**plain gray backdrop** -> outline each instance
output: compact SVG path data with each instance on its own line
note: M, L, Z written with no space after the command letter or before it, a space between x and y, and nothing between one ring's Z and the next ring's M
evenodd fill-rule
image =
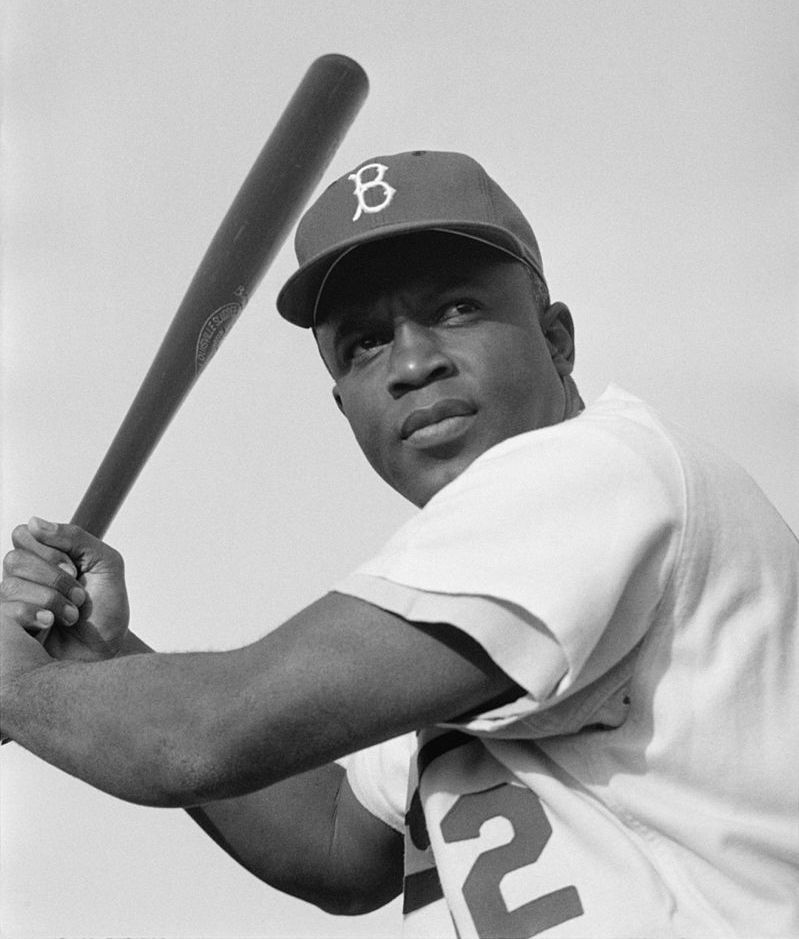
M371 96L334 162L328 181L370 156L420 148L460 149L476 156L526 211L539 237L553 296L570 304L577 324L577 379L589 400L613 380L729 452L750 470L790 523L797 529L797 219L799 7L788 0L616 0L423 0L166 0L7 0L3 7L3 553L14 524L36 514L62 521L72 514L142 378L215 228L304 71L317 54L341 51L359 60L372 78ZM275 292L294 267L288 245L170 428L107 536L127 557L134 628L159 650L227 648L252 641L324 592L379 545L413 510L375 478L348 435L309 335L280 321L274 309ZM356 921L338 921L261 885L216 848L181 812L131 807L84 786L11 745L2 751L2 929L5 937L373 937L399 934L399 905Z

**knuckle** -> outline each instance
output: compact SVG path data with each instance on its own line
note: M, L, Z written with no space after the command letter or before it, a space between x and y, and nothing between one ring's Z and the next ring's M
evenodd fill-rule
M13 601L19 592L19 581L14 577L7 577L0 582L0 600L5 601L3 602Z
M26 538L29 534L28 526L25 524L19 524L12 530L12 540L15 545L21 540Z
M32 606L54 610L65 602L63 597L55 590L47 586L14 577L9 577L0 582L0 600L6 610Z
M70 522L67 522L58 524L58 531L61 536L62 540L69 542L69 544L74 546L81 545L85 545L97 540L92 534L85 529L77 525Z
M76 585L76 581L69 575L65 572L59 572L55 578L53 585L54 591L66 597Z
M4 624L11 623L13 620L18 622L21 615L22 605L16 602L3 599L1 607L2 609L2 621Z
M14 549L6 554L3 564L4 572L10 575L15 575L20 573L24 568L28 555L27 551L20 549Z
M10 574L15 569L16 557L16 549L11 551L7 552L3 559L3 568L4 574Z
M30 612L30 605L22 601L15 601L9 604L6 604L8 611L15 621L23 625L28 622L31 617Z

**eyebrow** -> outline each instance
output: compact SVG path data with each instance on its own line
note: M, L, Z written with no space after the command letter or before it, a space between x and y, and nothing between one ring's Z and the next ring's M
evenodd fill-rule
M376 317L362 311L345 310L345 311L334 310L321 325L321 329L332 328L332 343L335 348L343 339L362 328L369 328L370 323L376 325Z
M362 328L369 328L370 324L378 326L378 321L366 308L347 308L343 305L333 304L326 309L321 323L317 325L316 330L326 327L332 328L332 344L335 349L346 336ZM436 276L421 298L421 303L426 306L433 300L468 289L486 289L490 284L490 279L478 265L474 269L448 274L445 270Z
M345 311L340 313L333 309L325 317L321 324L316 325L313 330L318 351L329 373L335 378L339 361L340 347L347 335L352 333L359 327L353 321L354 314ZM332 330L329 340L323 344L320 338L320 333L324 334ZM336 322L332 326L331 321L335 316Z

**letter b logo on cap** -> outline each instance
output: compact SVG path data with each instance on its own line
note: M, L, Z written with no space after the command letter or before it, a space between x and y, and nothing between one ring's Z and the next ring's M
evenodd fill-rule
M384 180L384 176L388 169L386 165L379 163L371 163L363 166L355 173L349 174L348 179L354 182L354 194L357 200L357 206L352 221L357 221L364 212L372 214L382 211L391 203L396 190ZM365 195L371 189L380 189L382 198L378 203L371 205L366 202ZM369 179L362 176L368 171L372 171L373 175Z

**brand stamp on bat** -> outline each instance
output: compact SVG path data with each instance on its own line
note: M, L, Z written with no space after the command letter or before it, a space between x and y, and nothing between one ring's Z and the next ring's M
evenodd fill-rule
M231 302L220 307L211 314L205 321L197 339L195 354L195 374L198 375L211 359L243 308L243 303Z

